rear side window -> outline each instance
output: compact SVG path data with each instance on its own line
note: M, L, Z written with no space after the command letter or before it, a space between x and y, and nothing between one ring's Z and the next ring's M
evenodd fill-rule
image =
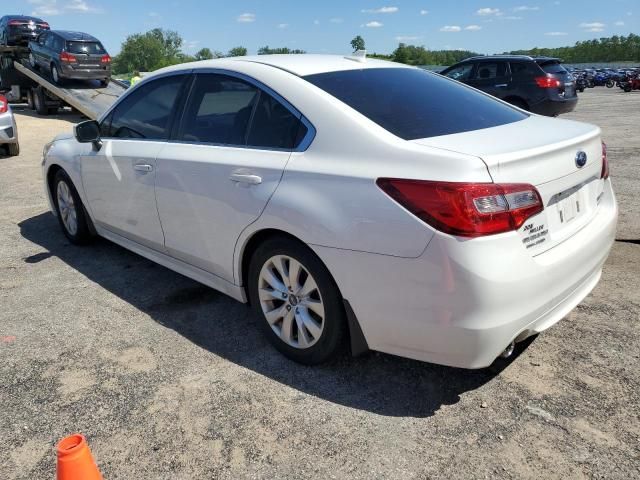
M104 48L101 43L97 42L89 42L67 41L66 44L66 51L70 53L77 54L105 54L106 52Z
M247 145L257 147L274 148L293 149L307 133L307 129L302 123L299 118L270 95L265 92L261 92L259 101L256 108L248 137Z
M239 79L219 74L199 74L196 79L187 108L184 114L182 128L178 140L229 145L245 145L247 129L256 100L259 92L257 88Z
M541 68L543 69L545 73L552 74L559 74L564 75L568 73L566 69L557 61L549 62L540 64Z
M488 80L492 79L505 77L507 73L506 66L506 62L480 62L477 67L476 73L474 78L478 80Z
M510 64L512 75L514 79L520 79L529 78L541 75L539 67L533 62L511 62Z
M101 132L105 137L162 140L168 139L171 120L175 104L186 76L178 75L159 79L142 86L123 99L115 108L112 114L108 116L101 126Z
M470 88L436 74L413 68L373 68L368 69L333 72L311 75L303 78L332 95L395 135L406 140L410 140L458 133L488 128L520 121L529 116Z

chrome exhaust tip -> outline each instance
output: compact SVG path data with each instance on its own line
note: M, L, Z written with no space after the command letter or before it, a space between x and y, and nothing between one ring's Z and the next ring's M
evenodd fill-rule
M514 352L515 348L515 341L512 341L505 349L500 355L503 358L507 358L511 357Z

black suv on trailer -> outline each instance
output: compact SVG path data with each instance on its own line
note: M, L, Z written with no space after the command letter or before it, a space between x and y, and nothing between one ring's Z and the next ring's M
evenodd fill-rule
M18 15L8 15L0 18L0 45L5 46L27 45L28 42L36 38L44 31L50 29L49 24L41 19L34 17Z
M49 31L41 34L37 40L29 43L30 52L29 59L32 68L39 68L50 73L54 83L59 84L65 79L100 80L102 85L108 84L111 74L111 58L99 40L92 36L85 33L65 31Z
M441 74L469 85L526 110L542 115L553 116L573 111L578 101L574 77L561 65L561 60L549 57L534 57L515 55L495 55L469 58L444 70Z

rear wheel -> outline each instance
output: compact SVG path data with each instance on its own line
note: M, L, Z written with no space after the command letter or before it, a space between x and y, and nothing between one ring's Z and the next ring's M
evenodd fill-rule
M30 110L34 110L35 108L34 98L34 94L32 89L28 89L26 94L26 98L29 111Z
M608 80L606 83L606 87L609 88L613 88L615 86L615 82L612 80Z
M346 319L341 295L329 272L316 255L305 245L285 237L275 237L268 240L257 249L251 260L248 277L250 299L262 329L272 344L283 354L294 361L309 365L319 364L335 356L338 352L345 338Z
M528 111L528 105L522 99L516 98L511 98L507 99L507 102L517 107Z
M37 69L37 64L34 56L33 53L29 53L29 64L34 70Z
M80 245L88 243L92 238L83 204L70 178L64 170L59 170L56 174L53 183L51 192L55 203L59 223L66 237L74 244Z
M59 71L56 65L52 63L50 69L53 82L57 85L61 85L62 81L60 77Z
M107 87L109 83L109 79L105 79L100 81L100 86L103 88Z
M17 143L12 143L7 145L7 148L9 156L18 156L20 152L19 144Z
M33 91L34 103L35 109L38 114L43 116L49 114L49 110L46 104L46 97L44 91L41 87L36 87Z

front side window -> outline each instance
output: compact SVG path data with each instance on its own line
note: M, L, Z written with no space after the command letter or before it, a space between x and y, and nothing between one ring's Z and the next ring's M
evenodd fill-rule
M451 69L442 73L446 76L455 80L462 81L468 80L470 78L473 68L473 63L469 63Z
M498 78L506 77L506 62L479 62L474 78L478 80L490 80Z
M103 122L101 129L103 135L108 138L124 138L162 140L168 139L174 108L186 76L181 74L158 79L140 87L123 99Z
M398 137L409 140L459 133L493 127L516 122L528 118L527 114L521 112L471 88L438 75L416 68L366 68L358 70L350 70L324 73L305 76L306 80L325 91Z
M196 79L184 117L179 139L184 141L210 143L230 145L244 145L246 141L246 134L253 109L259 93L257 88L239 79L219 74L199 74Z

